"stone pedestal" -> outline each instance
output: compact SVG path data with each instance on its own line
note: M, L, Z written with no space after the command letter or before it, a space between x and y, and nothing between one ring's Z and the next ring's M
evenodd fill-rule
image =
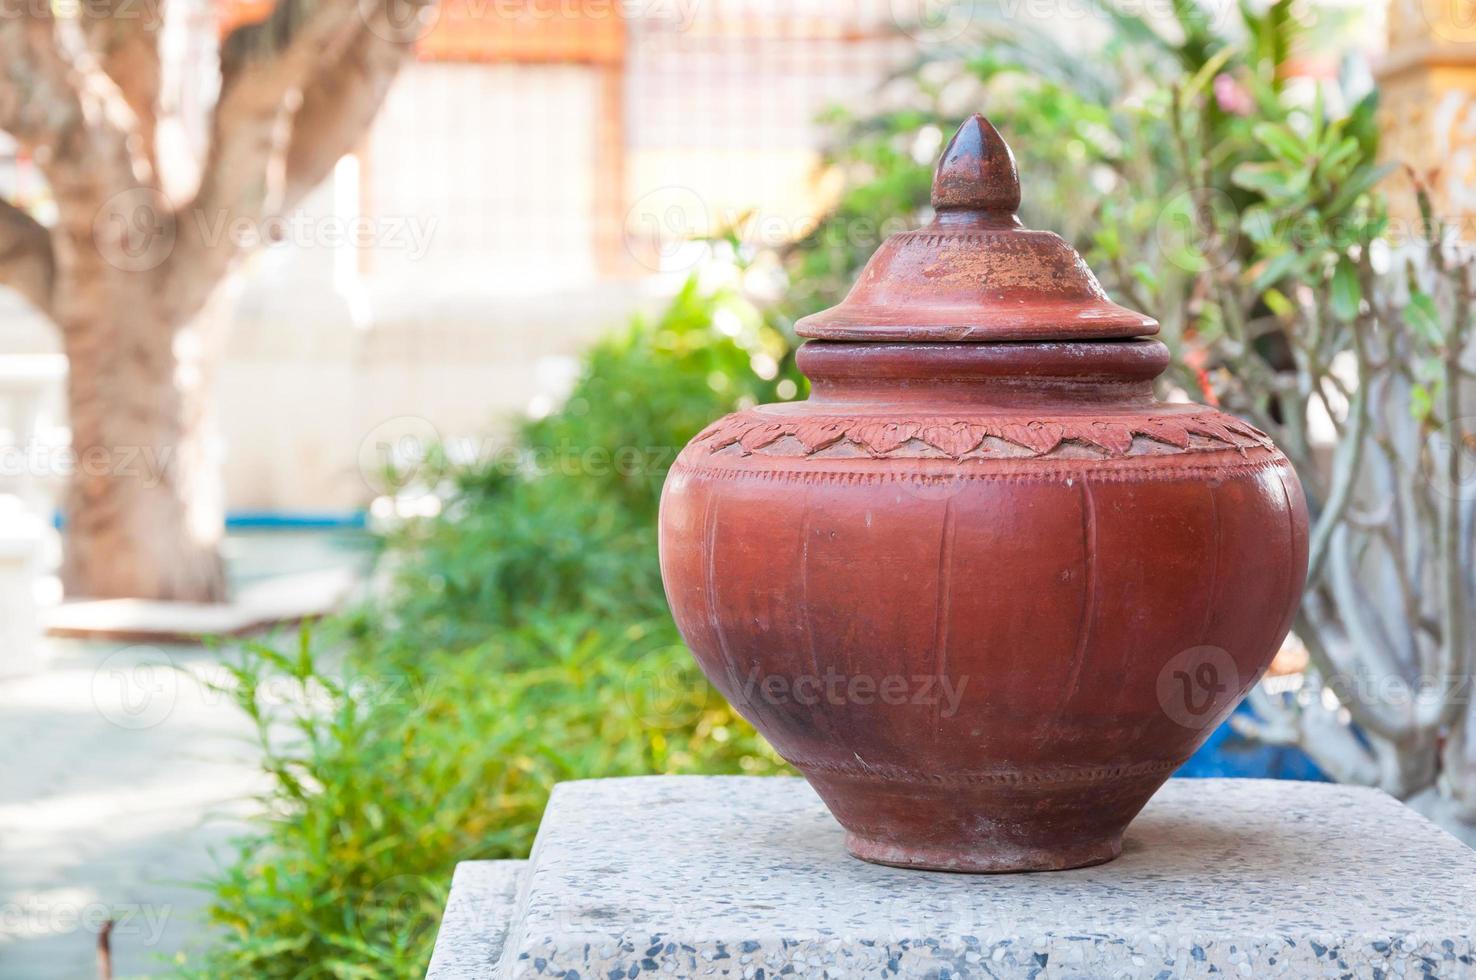
M471 862L458 867L428 980L477 978L794 977L1394 977L1476 977L1476 852L1378 791L1321 784L1251 780L1172 780L1130 827L1122 857L1107 865L1065 872L984 876L907 871L866 864L844 853L843 832L801 779L731 777L653 777L565 783L555 788L530 861Z

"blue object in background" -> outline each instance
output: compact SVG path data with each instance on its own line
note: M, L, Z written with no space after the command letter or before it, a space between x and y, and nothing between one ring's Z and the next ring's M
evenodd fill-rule
M235 530L287 529L292 530L315 529L364 529L367 524L366 513L362 511L334 512L325 513L315 512L237 511L226 514L225 524L228 529ZM52 526L59 531L64 529L63 512L59 509L52 514Z
M1264 778L1329 782L1327 777L1304 752L1294 747L1262 745L1237 734L1228 721L1217 728L1206 743L1176 772L1174 776L1195 778L1220 777ZM1242 703L1235 712L1254 716L1248 704Z
M271 511L237 511L227 514L225 523L228 529L306 529L333 528L363 529L366 525L366 514L362 511L353 511L338 513L322 513L314 512L302 513Z

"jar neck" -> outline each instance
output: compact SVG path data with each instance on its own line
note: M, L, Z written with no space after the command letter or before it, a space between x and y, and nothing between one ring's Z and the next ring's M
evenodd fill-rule
M905 405L911 408L1020 407L1067 404L1094 407L1147 405L1154 401L1153 382L1169 364L1169 351L1163 343L1148 338L1116 341L922 344L807 342L797 352L798 367L812 381L811 403L851 407L869 404Z

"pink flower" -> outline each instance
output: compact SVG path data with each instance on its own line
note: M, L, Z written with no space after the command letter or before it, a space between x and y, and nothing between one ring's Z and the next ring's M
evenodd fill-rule
M1223 111L1240 116L1248 116L1254 107L1252 98L1245 88L1229 75L1223 73L1216 76L1213 82L1214 95L1219 106Z

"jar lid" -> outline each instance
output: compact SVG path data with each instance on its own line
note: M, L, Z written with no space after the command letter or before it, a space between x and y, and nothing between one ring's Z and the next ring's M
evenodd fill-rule
M797 321L796 330L800 337L845 342L921 342L1078 341L1139 337L1158 332L1155 319L1112 303L1077 251L1056 233L1024 229L1015 214L1020 202L1019 178L1012 151L988 120L976 113L960 127L941 155L932 186L933 221L923 228L890 236L874 254L841 304Z

